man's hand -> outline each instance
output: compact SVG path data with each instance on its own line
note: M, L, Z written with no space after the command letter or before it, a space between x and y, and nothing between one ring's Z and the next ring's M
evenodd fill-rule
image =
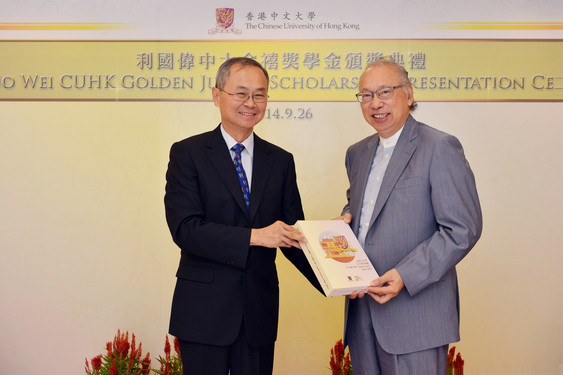
M352 219L352 215L351 213L347 213L339 217L332 219L333 220L342 220L348 224L350 224L350 223Z
M383 304L387 302L391 299L397 296L404 286L404 282L399 274L396 269L391 269L382 276L375 280L371 282L371 286L366 289L368 293L377 303Z
M349 296L350 299L363 298L365 294L365 291L353 291Z
M251 233L250 244L252 246L261 246L270 248L285 247L294 247L301 248L299 242L299 241L307 243L305 236L295 228L292 226L288 225L281 221L277 221L269 226L257 229L252 229Z

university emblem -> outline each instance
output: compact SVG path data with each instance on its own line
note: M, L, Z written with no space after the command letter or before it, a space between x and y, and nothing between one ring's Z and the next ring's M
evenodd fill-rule
M234 19L234 9L230 8L220 8L216 9L216 19L218 26L224 29L227 29L232 26Z
M209 29L209 34L213 35L219 33L229 33L240 34L242 30L239 30L233 27L234 19L234 14L235 12L233 8L216 8L216 27L210 30Z

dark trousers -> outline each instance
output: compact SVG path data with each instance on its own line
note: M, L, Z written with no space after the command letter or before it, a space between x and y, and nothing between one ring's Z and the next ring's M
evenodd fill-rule
M183 366L183 375L271 375L273 370L274 349L275 344L254 348L249 345L246 337L245 330L243 325L235 342L228 346L215 346L179 340L180 349Z

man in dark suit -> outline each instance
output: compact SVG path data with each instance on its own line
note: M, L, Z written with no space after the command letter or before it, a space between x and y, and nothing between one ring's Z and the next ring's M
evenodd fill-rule
M216 85L212 90L213 100L221 114L221 124L212 131L191 137L173 144L168 168L165 200L166 218L174 241L182 249L171 313L170 333L179 338L185 374L229 374L235 375L272 374L274 345L277 335L279 292L275 262L277 247L281 247L285 256L320 290L319 284L297 242L306 240L292 225L303 216L292 154L254 135L253 129L263 118L267 103L269 79L267 71L256 61L246 58L233 58L222 64L217 73Z
M378 132L349 147L346 156L346 166L350 183L348 202L343 211L344 218L351 226L380 276L367 290L370 297L363 298L364 292L351 295L347 301L346 330L345 339L349 343L354 375L396 374L440 375L445 373L448 344L459 340L459 312L457 279L455 266L466 256L480 237L482 228L482 216L474 178L459 141L454 137L415 120L410 114L415 106L412 87L405 68L391 61L381 60L370 65L360 78L358 98L365 120Z

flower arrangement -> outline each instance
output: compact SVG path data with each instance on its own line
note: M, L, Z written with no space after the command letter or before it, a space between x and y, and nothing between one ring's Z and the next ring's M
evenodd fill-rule
M90 363L86 358L85 365L86 374L91 375L146 375L150 374L150 366L151 362L149 352L142 360L142 343L136 348L135 335L132 333L132 342L129 344L129 332L122 334L119 329L113 341L107 342L106 347L107 353L104 355L99 355L91 359Z
M330 366L332 371L332 375L353 375L352 366L349 353L345 353L342 339L340 339L331 350L330 362Z
M456 347L454 346L448 351L447 362L447 375L463 375L464 360L462 358L459 352L455 356L455 351Z
M160 364L160 370L151 369L151 365L150 352L143 357L142 352L142 344L136 345L136 338L133 333L131 343L129 341L129 331L123 334L119 329L112 342L106 342L106 355L98 355L89 361L86 357L85 364L85 370L87 375L149 375L152 371L161 375L182 375L183 369L180 353L178 339L174 337L174 348L176 353L172 356L170 342L167 335L164 349L165 357L160 356L156 359Z

